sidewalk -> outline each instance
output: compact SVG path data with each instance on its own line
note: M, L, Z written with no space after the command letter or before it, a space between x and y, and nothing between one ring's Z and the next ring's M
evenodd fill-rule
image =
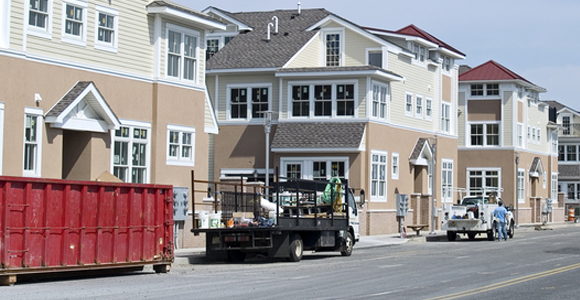
M413 231L407 233L407 238L400 238L399 234L374 235L366 236L361 236L360 240L355 244L354 249L359 249L376 247L380 247L403 244L409 242L415 243L418 242L424 242L447 241L447 236L445 231L436 230L433 235L428 231L421 231L420 237ZM205 254L205 248L189 248L185 249L175 249L175 259L174 264L194 264L203 261ZM568 222L563 222L561 223L550 223L544 226L537 224L520 224L520 227L515 230L515 238L517 238L517 232L530 231L538 229L544 230L565 227L580 227L580 223Z

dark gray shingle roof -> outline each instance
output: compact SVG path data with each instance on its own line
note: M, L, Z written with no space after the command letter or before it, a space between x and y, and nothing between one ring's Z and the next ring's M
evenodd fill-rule
M426 143L428 143L428 139L426 138L419 138L415 145L415 146L413 150L409 159L412 160L420 159L419 158L420 156L422 151L425 144Z
M366 71L378 71L401 78L402 81L403 77L402 76L390 71L374 66L368 65L362 66L352 66L330 67L322 67L300 68L281 68L276 71L279 73L291 73L312 72L343 72Z
M209 21L220 23L217 19L201 13L190 8L174 3L170 1L162 0L158 0L160 1L153 1L146 6L149 7L167 7L172 8L191 15L205 19Z
M359 122L317 122L315 123L282 123L278 125L271 146L273 148L359 148L365 131L365 123Z
M559 172L558 176L562 178L564 177L567 178L571 178L573 177L580 178L580 165L574 164L576 165L564 165L560 164L559 166L558 164L558 172Z
M206 69L210 70L219 69L260 68L280 68L288 61L316 34L317 30L307 31L305 30L331 14L331 13L323 9L303 9L299 16L296 10L280 10L265 12L251 12L231 13L230 15L241 22L253 28L254 30L240 33L223 48L207 61ZM271 39L267 41L267 33L268 25L274 16L278 16L279 24L278 34L274 34L274 28L271 28Z
M79 95L91 84L94 82L90 81L80 81L75 84L72 89L68 91L68 93L64 95L62 99L55 104L46 115L47 117L52 116L59 116L72 102L76 100Z

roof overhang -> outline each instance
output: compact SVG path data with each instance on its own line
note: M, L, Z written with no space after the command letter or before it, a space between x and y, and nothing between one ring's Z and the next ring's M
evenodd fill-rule
M295 71L288 72L280 71L275 73L275 76L281 78L304 77L339 77L343 76L354 77L360 77L365 76L378 77L385 80L390 81L404 81L405 78L395 74L380 70L366 70L344 71L337 70L319 71L311 71L305 70L303 71Z
M415 145L415 146L409 158L409 162L413 165L429 166L433 158L433 151L432 147L429 143L428 139L424 138L419 138Z
M201 13L212 13L229 22L237 26L238 27L238 31L251 31L254 29L253 28L226 14L222 11L221 10L211 6L210 6L201 11L203 12Z
M243 69L207 69L205 73L208 75L228 74L231 73L270 73L275 72L279 69L277 68L247 68Z
M541 160L539 157L534 157L529 172L529 176L532 177L537 178L543 175L544 170L543 167Z
M487 83L514 83L522 86L526 88L527 89L535 91L539 93L544 93L548 91L544 88L531 83L524 80L518 79L502 79L500 80L459 80L459 84L466 84Z
M409 42L413 42L430 48L429 50L434 50L442 52L442 53L455 59L465 59L465 55L460 54L446 48L440 46L432 42L420 37L409 35L401 34L374 29L367 29L367 31L373 34L378 35L389 37L402 39Z
M189 24L195 24L195 26L206 30L226 30L226 25L218 22L213 21L179 10L169 6L147 6L147 14L158 14L162 16L167 18L179 20Z
M365 150L360 147L358 148L271 148L271 152L276 153L359 153Z

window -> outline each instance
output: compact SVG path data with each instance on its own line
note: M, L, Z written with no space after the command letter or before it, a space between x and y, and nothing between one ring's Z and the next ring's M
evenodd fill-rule
M445 103L442 103L441 118L441 131L446 133L450 133L451 128L450 123L450 105Z
M341 35L338 33L334 33L330 34L326 34L325 40L326 58L326 67L338 66L342 65L341 64Z
M197 56L199 33L195 31L175 26L168 24L167 37L167 49L168 53L167 62L167 76L178 80L197 81Z
M375 66L379 68L383 68L383 55L382 51L369 51L368 54L368 64L372 66Z
M87 18L86 13L87 7L87 3L82 1L74 0L68 0L63 3L63 27L62 34L63 36L62 41L66 42L80 45L84 46L86 42L86 24Z
M292 116L309 116L310 110L309 105L310 101L309 90L309 86L307 85L302 86L298 85L292 87Z
M519 123L517 125L517 146L519 147L523 147L523 124Z
M412 109L413 105L412 101L413 95L411 94L406 94L405 111L406 115L412 115Z
M169 125L167 130L168 134L167 165L173 165L194 166L194 150L195 132L195 128L182 126Z
M542 175L542 186L545 190L547 183L547 175L545 171L544 171Z
M232 119L247 119L247 88L232 88L231 91L230 104L231 102L231 111L230 109Z
M449 72L451 69L452 61L450 57L443 56L442 67L443 70Z
M118 27L118 12L109 8L100 6L97 5L97 10L96 15L97 19L96 24L97 32L95 42L95 48L102 50L116 51L118 39L117 37Z
M540 128L537 128L537 143L540 144L541 144L541 132Z
M563 135L570 135L571 133L571 117L569 116L562 116L562 123L563 131Z
M332 116L332 93L330 85L315 85L314 88L314 116Z
M50 38L52 29L52 8L53 0L28 0L28 5L25 6L28 11L28 20L27 33L35 35L46 38Z
M261 118L264 116L259 112L268 111L270 100L270 86L266 84L251 84L253 85L240 87L232 86L228 86L229 119L240 119ZM251 103L249 103L248 95L251 95Z
M37 177L41 176L41 157L42 135L42 111L37 109L27 109L25 111L24 137L23 170L23 176Z
M484 95L483 84L472 84L471 87L471 96L482 96Z
M140 183L148 183L149 179L148 167L149 163L149 148L150 140L149 135L150 127L125 125L122 125L119 129L115 130L113 137L113 171L115 176L125 182Z
M553 201L557 201L558 197L558 173L552 173L551 178L551 196L550 196Z
M517 195L518 203L525 203L525 177L525 169L518 169L517 178Z
M532 141L531 138L531 126L528 125L527 128L527 141L528 143Z
M320 181L328 180L327 176L327 172L326 161L315 161L317 162L313 162L313 174L312 179L315 180L322 180Z
M386 201L386 183L387 161L387 152L376 152L372 151L371 154L371 199L378 200L382 200Z
M565 146L563 145L558 145L558 160L561 161L565 161L566 159L565 150Z
M389 86L387 85L377 83L373 83L373 91L372 95L373 99L372 106L372 117L380 119L387 120L388 114L388 100L390 97Z
M262 117L262 116L261 112L268 111L269 96L268 95L268 88L252 88L252 118L258 118Z
M475 146L499 146L499 124L470 124L470 141L471 141L470 145Z
M413 46L412 51L415 56L415 60L422 62L424 62L425 61L426 51L425 47L422 46L417 44L413 44Z
M442 175L441 179L442 185L442 202L453 202L453 160L442 160Z
M575 186L575 184L573 183L567 183L567 198L570 199L576 199Z
M213 56L214 54L218 52L219 48L219 39L212 39L208 38L206 42L206 60L207 60Z
M558 133L557 131L553 131L551 134L551 148L552 154L554 154L558 153Z
M355 115L356 85L347 83L335 82L325 82L316 84L298 83L290 83L289 90L291 93L292 102L290 103L293 117L342 117Z
M426 100L425 115L426 119L431 120L432 118L432 99L427 98Z
M342 84L337 86L337 116L354 116L354 85L350 84L346 85ZM385 104L386 106L386 99Z
M392 162L391 167L392 165L392 170L391 175L392 179L398 179L399 177L399 154L397 153L393 153L392 156Z
M566 148L567 155L566 156L566 160L569 161L577 161L577 146L575 145L567 145Z
M416 113L416 117L421 118L422 118L423 110L423 98L420 96L416 96Z
M494 95L499 95L499 84L486 84L486 92L487 96Z
M301 168L302 170L302 165L300 164L287 164L286 169L286 177L289 178L294 178L301 179L302 177L302 173Z
M532 127L532 137L531 142L535 143L536 141L536 128L534 127Z
M497 192L500 197L502 192L499 190L500 174L500 169L468 169L468 191L469 195L481 195L483 194L488 195L492 192Z

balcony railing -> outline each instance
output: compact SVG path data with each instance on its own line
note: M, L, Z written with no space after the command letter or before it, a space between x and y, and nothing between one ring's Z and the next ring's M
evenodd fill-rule
M560 127L560 131L559 129L558 134L559 136L570 137L580 137L580 124L558 124Z

